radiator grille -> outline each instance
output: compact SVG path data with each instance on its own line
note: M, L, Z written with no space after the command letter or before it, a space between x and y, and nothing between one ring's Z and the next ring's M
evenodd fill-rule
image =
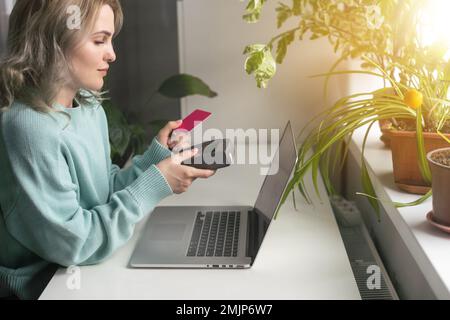
M332 197L331 202L336 218L352 269L362 300L398 300L398 296L391 282L375 247L363 223L361 223L360 212L354 203L340 197Z

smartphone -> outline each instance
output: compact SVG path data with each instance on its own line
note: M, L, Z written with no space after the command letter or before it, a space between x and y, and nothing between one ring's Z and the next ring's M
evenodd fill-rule
M215 170L226 167L230 166L232 164L233 158L230 142L228 139L216 139L214 140L206 141L201 144L193 146L189 148L182 150L183 151L190 149L197 148L199 152L194 156L186 160L180 164L193 167L200 169L204 169Z
M184 118L182 123L181 126L176 129L177 130L181 130L190 131L193 129L203 121L207 119L211 114L211 113L200 109L196 109L186 117Z

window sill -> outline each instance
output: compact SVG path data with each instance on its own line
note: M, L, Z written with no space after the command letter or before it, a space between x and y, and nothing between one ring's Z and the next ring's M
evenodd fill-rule
M361 151L365 128L356 131L349 146L350 154L349 162L354 161L353 167L348 164L347 179L347 196L356 200L363 214L364 220L368 227L381 254L387 258L386 264L389 265L394 278L407 297L421 297L420 293L412 293L425 285L430 292L429 297L434 297L438 299L450 299L450 235L446 234L430 225L426 219L426 214L433 209L431 198L421 205L405 208L396 208L392 202L407 203L418 199L417 195L408 194L399 190L394 183L391 151L379 139L381 134L378 126L373 126L366 144L365 157L369 173L376 192L381 202L382 211L380 223L376 218L374 210L369 208L368 201L364 197L355 195L355 191L361 191L359 169L361 165ZM408 263L408 258L415 263L415 267ZM422 286L419 277L425 279Z

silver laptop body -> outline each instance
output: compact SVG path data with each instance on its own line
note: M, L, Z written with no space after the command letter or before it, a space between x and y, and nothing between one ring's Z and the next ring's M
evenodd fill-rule
M129 266L135 268L249 268L254 262L257 254L273 218L297 160L297 152L294 138L290 122L285 127L275 158L279 160L278 171L274 174L268 174L265 178L254 206L166 206L156 207L149 218L129 262ZM273 172L274 165L273 160L269 173Z

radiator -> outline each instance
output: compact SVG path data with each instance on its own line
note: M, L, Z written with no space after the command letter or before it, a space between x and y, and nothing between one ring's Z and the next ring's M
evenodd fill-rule
M361 214L355 203L351 202L340 196L332 196L330 200L347 253L362 300L399 300L398 296L380 257L361 218Z

